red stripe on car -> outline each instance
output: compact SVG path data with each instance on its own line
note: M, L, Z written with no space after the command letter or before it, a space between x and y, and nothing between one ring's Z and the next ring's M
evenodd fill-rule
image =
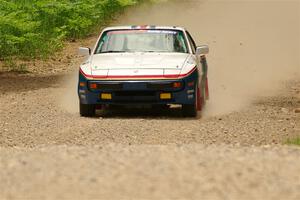
M182 74L176 75L178 74L161 75L135 75L131 76L127 75L121 76L113 76L115 75L110 76L104 75L106 76L100 75L89 75L84 73L80 67L80 71L82 75L83 74L85 77L95 79L117 79L119 78L124 79L129 78L127 79L139 78L143 79L156 78L154 79L163 78L174 78L174 79L178 78L182 78L187 76L193 73L196 69L196 67L195 67L187 73L186 74Z

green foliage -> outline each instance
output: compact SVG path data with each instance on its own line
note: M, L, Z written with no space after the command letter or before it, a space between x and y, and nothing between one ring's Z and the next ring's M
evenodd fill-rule
M22 74L29 73L28 68L27 70L27 65L23 63L18 64L13 61L12 58L8 57L6 59L5 57L3 64L0 68L0 71L11 72L16 72L20 74L20 73Z
M289 139L287 142L287 144L292 145L296 145L300 146L300 138L295 138L297 139Z
M102 26L116 14L121 11L126 7L133 5L143 0L0 0L0 59L4 59L8 57L16 56L22 58L44 58L51 53L62 47L63 40L81 38L87 36L95 26Z

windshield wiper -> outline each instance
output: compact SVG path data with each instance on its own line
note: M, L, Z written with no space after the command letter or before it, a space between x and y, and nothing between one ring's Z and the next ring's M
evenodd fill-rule
M166 52L167 53L169 51L156 51L151 50L147 51L142 51L145 53L159 53Z
M111 50L109 51L104 51L99 53L123 53L127 51L117 51Z

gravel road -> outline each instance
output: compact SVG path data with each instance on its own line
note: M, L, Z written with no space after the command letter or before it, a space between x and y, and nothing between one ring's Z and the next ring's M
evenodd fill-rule
M278 146L253 148L218 145L152 145L131 145L133 146L112 144L110 145L89 147L85 146L72 146L68 145L58 146L48 146L30 149L26 148L0 149L1 155L0 173L1 177L0 188L1 195L8 199L264 199L268 200L279 199L300 199L299 149Z
M182 118L177 107L167 110L135 109L107 110L98 112L95 118L81 118L78 113L76 91L76 75L72 72L78 65L82 58L75 55L74 49L80 44L91 45L95 41L95 37L69 44L62 54L63 59L56 58L43 64L43 70L36 69L30 75L0 74L0 199L245 199L300 199L300 147L284 145L288 139L300 137L300 113L296 113L295 109L300 108L300 66L299 57L300 5L300 1L252 3L242 1L227 3L212 1L205 2L191 1L178 1L146 7L152 16L142 17L145 10L143 6L135 8L118 19L117 23L144 24L185 24L199 41L209 44L213 50L209 58L210 66L211 99L201 117L197 119ZM188 18L195 18L195 8L199 11L200 19L205 16L208 20L200 20L203 26L200 32ZM177 11L181 9L188 9L185 18ZM273 20L290 22L273 25ZM276 49L277 44L288 52L283 52ZM174 22L170 20L175 14L179 15ZM280 31L288 27L292 33ZM256 34L257 29L261 30L259 40ZM276 45L272 43L280 37ZM252 60L254 50L256 59ZM236 25L241 28L233 29Z

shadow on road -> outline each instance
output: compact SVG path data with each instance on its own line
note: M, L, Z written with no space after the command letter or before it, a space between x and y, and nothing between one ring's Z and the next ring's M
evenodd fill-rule
M134 119L138 118L145 119L164 119L169 120L176 119L189 120L193 120L201 118L201 114L199 111L198 118L194 118L184 117L181 111L181 107L161 108L128 108L120 106L112 108L106 108L101 110L97 110L96 115L96 117L111 118Z
M23 92L40 89L44 88L55 87L61 87L60 85L62 78L66 76L64 75L57 75L39 76L31 74L24 75L11 73L0 73L0 94L9 93Z

